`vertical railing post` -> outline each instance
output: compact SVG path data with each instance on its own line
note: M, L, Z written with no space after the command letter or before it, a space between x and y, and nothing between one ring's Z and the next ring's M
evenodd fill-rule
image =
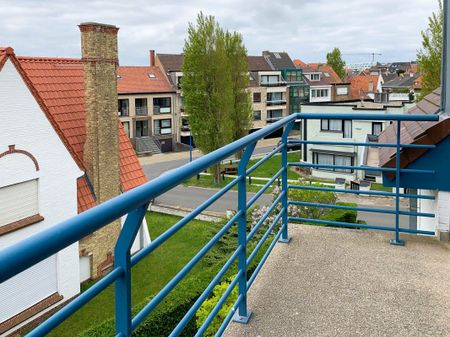
M404 240L400 240L399 234L400 224L399 225L400 217L400 181L401 159L400 157L401 153L401 122L399 119L397 122L397 132L396 155L396 190L395 194L396 194L395 200L396 204L395 213L395 239L389 241L393 245L404 246L405 244Z
M130 337L132 332L131 317L131 273L130 250L141 225L148 208L148 204L146 204L129 213L123 226L115 247L115 259L114 263L116 268L122 268L123 271L122 276L115 281L115 307L116 329L116 335L121 335L125 337Z
M281 158L281 164L283 168L282 177L282 190L281 190L284 195L282 198L282 207L284 211L282 215L282 226L281 230L282 232L280 237L279 242L285 243L289 243L290 239L288 233L288 143L288 138L289 134L293 127L294 123L295 122L291 122L284 127L281 141L283 146L281 150L282 155Z
M241 213L238 219L238 243L240 250L238 258L238 269L241 274L238 285L239 296L242 296L242 300L239 304L238 309L234 318L234 321L245 324L249 321L251 314L247 307L247 252L246 248L247 242L247 203L246 180L246 175L247 165L250 159L256 145L256 143L253 143L247 146L238 165L238 207L237 211Z

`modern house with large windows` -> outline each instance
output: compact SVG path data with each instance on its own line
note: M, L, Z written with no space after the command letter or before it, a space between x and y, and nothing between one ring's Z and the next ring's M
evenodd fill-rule
M172 151L176 145L177 140L175 122L176 124L175 111L176 92L165 75L160 68L153 65L154 66L118 66L118 73L117 85L118 95L118 113L121 121L138 154L153 154Z
M320 141L326 141L360 143L371 142L378 142L378 137L389 125L388 121L369 120L340 120L326 119L305 121L302 130L302 140ZM338 145L304 144L302 151L302 162L321 165L352 166L363 166L378 167L378 148L353 145ZM411 105L398 102L393 102L384 104L371 102L351 101L353 102L327 103L310 103L302 106L302 113L336 113L377 115L404 114ZM359 171L348 169L336 169L312 168L309 173L314 177L328 179L342 178L348 182L356 180L364 180L381 183L382 179L381 173L376 171Z
M287 84L283 77L281 70L274 69L268 62L264 56L247 56L249 72L250 85L248 89L251 95L254 120L252 130L257 130L289 114ZM176 95L174 99L175 103L174 121L178 126L177 131L180 135L177 138L181 143L188 144L191 136L188 119L188 116L184 110L183 97L181 89L183 54L155 54L155 63L167 77L171 84Z

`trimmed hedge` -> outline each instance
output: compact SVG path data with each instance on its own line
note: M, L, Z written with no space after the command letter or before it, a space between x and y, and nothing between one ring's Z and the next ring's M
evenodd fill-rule
M353 210L335 209L333 209L325 215L320 218L322 220L351 223L357 223L357 211ZM344 203L340 202L336 205L349 206L355 207L358 205L355 203Z

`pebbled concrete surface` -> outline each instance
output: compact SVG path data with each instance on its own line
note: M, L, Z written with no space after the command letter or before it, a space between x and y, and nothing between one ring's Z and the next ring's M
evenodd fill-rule
M292 240L289 245L277 244L249 293L249 309L254 313L248 326L232 322L223 335L229 337L338 336L440 336L450 336L450 244L436 242L434 238L411 236L404 236L407 242L405 247L394 247L387 243L394 233L385 233L321 227L290 225Z

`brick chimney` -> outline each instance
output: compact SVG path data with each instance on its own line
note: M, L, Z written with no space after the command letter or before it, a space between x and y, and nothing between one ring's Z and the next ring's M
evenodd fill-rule
M86 122L86 141L84 147L84 163L98 203L100 203L117 196L120 192L118 119L117 108L117 75L116 68L118 63L117 38L118 27L110 25L89 22L80 24L82 56L84 75ZM120 219L98 231L81 242L80 247L81 252L92 257L91 264L91 276L95 278L101 276L109 267L112 263L114 246L120 231Z
M155 66L155 50L150 50L150 66L153 66L151 67Z

